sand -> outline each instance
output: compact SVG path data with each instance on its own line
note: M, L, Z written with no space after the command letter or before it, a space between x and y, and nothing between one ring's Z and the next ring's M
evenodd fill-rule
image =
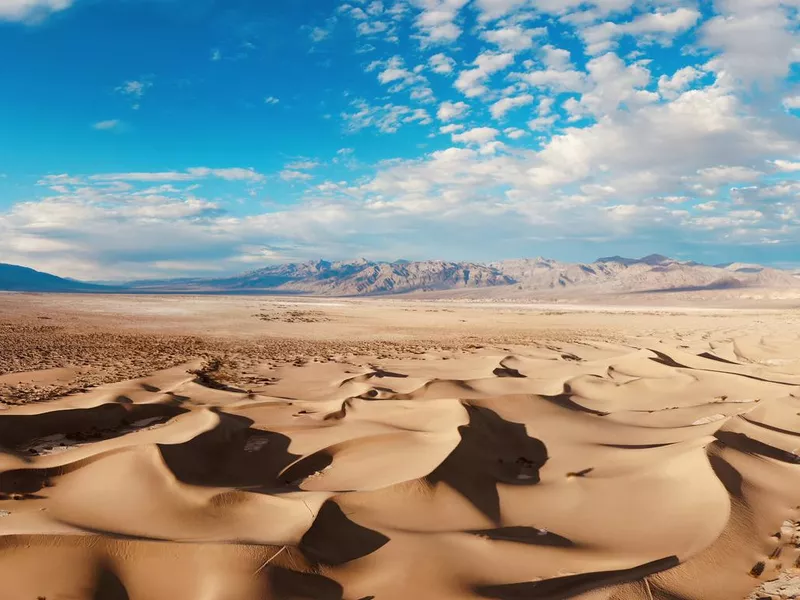
M0 296L0 595L1 600L73 600L458 599L725 600L798 597L800 562L800 313L788 309L561 307L398 301L334 301L209 297L39 296L10 294Z

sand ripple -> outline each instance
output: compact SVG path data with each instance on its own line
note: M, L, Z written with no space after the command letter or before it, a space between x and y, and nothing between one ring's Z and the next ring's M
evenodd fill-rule
M636 344L568 343L444 352L406 359L290 364L269 369L263 385L246 391L214 385L189 373L195 363L43 404L11 407L0 414L0 577L3 599L182 599L191 600L424 598L729 600L746 597L757 584L797 566L800 555L800 345L799 341L750 337L731 340L639 340Z

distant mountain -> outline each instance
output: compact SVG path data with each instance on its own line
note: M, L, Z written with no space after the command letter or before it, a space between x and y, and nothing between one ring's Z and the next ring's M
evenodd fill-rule
M460 263L441 261L426 261L418 262L400 261L392 263L369 261L365 259L346 262L329 262L324 260L271 266L246 273L235 277L192 282L188 287L210 291L250 291L267 290L280 292L337 296L357 296L394 294L421 291L432 291L512 285L515 281L490 266L470 263ZM142 282L133 285L139 289L164 287L164 282L159 282L155 285Z
M0 291L47 292L99 292L111 289L104 286L89 284L44 273L25 267L0 263Z
M142 282L130 285L141 290L157 291L161 289L218 292L265 292L335 296L362 296L434 291L491 291L492 297L559 290L584 290L599 293L612 293L765 287L800 287L800 280L791 273L755 265L708 266L689 261L681 261L655 254L638 259L616 256L602 258L587 264L566 263L544 258L508 260L486 264L440 261L417 261L375 262L364 259L349 261L331 262L323 260L270 266L233 277L219 279Z
M232 277L208 279L192 278L128 282L125 286L111 287L82 283L11 265L0 265L0 290L159 293L255 293L300 294L350 297L401 294L419 292L452 292L469 297L519 297L531 294L558 291L599 294L684 291L747 288L800 288L800 278L797 273L750 264L736 263L711 266L654 254L638 259L615 256L602 258L592 263L567 263L545 258L507 260L485 264L434 260L416 261L375 262L364 259L332 262L323 260L270 266Z
M789 272L756 265L741 265L709 266L690 261L685 262L654 254L640 259L632 259L617 256L602 258L591 264L562 263L546 259L530 259L506 261L491 264L500 271L513 278L518 286L531 291L565 288L590 288L598 292L618 293L652 291L665 291L759 287L764 288L781 288L798 287L798 279Z

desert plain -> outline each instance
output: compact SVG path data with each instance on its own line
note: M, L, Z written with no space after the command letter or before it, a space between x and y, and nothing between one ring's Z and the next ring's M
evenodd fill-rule
M786 599L800 596L800 311L792 302L715 308L713 302L689 301L670 307L649 301L641 305L532 304L403 299L328 299L244 296L0 294L0 600L337 600L470 599L699 600Z

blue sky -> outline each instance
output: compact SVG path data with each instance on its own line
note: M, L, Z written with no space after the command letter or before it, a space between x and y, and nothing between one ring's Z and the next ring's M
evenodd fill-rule
M0 260L85 279L122 279L234 273L277 262L324 258L493 260L541 255L584 262L608 254L642 255L654 252L707 262L751 261L783 266L800 265L800 75L799 0L294 0L290 3L235 0L0 0L0 53L5 57L0 98Z

